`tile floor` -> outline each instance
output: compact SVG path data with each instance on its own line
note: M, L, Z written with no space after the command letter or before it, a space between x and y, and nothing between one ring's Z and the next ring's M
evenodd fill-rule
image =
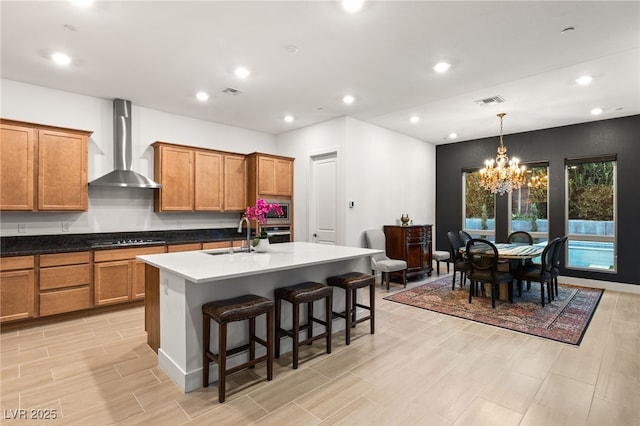
M301 353L300 369L291 370L289 355L277 360L273 382L264 382L264 368L238 373L229 379L226 403L218 404L216 385L185 394L157 368L157 356L146 344L143 308L134 308L1 334L1 423L104 425L109 424L180 425L205 424L228 425L485 425L640 425L640 295L606 291L580 347L576 347L382 300L389 292L378 286L376 333L370 336L367 322L357 326L352 344L346 348L341 334L334 336L333 353L327 356L320 340ZM55 421L41 418L55 415ZM391 292L403 289L396 285Z

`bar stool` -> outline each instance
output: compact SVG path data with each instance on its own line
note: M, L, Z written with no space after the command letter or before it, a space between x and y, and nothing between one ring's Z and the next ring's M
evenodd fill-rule
M273 324L274 302L266 298L250 294L229 299L214 301L202 305L203 321L203 387L209 387L209 361L218 363L218 394L220 403L225 402L225 388L227 375L246 368L252 368L258 363L267 361L267 380L272 380L273 374ZM229 322L249 320L249 343L233 349L227 349L227 326ZM226 368L227 357L249 350L249 361L228 369ZM210 351L210 330L211 320L218 322L218 343L219 353L215 354ZM266 341L256 336L255 329L255 318L266 313ZM256 342L266 347L267 355L255 358Z
M439 277L440 269L440 262L444 260L447 264L447 273L451 272L450 271L449 261L450 257L450 253L447 251L439 251L437 250L432 252L432 256L435 261L436 261L437 267L437 274Z
M375 276L358 272L352 272L335 276L327 278L327 282L330 286L339 287L345 290L345 311L340 313L333 311L332 316L346 319L345 332L345 337L346 345L350 345L351 332L351 328L356 326L358 322L370 321L370 333L374 335L375 329ZM368 306L357 303L357 289L369 286L369 292L370 300ZM369 315L358 319L356 317L356 310L357 306L363 308L369 311Z
M311 282L305 282L300 284L274 289L275 303L275 358L280 358L280 342L283 334L293 339L293 370L298 368L299 347L306 344L310 344L314 341L322 338L326 338L326 354L331 353L332 296L333 294L333 288L323 283ZM281 329L281 305L283 299L292 304L292 311L293 315L292 324L293 328L290 330ZM313 305L315 301L325 299L325 322L313 316ZM307 303L307 316L306 325L300 325L300 304ZM313 337L313 326L314 322L325 326L325 331ZM300 330L306 330L308 337L300 342Z

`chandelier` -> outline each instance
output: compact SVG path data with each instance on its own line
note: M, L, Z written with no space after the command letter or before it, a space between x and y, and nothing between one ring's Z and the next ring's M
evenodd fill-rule
M543 175L536 175L532 176L527 184L528 188L533 189L539 189L546 190L547 188L548 182L548 178L546 174L541 174Z
M506 192L510 192L521 187L526 182L525 171L525 166L519 166L519 160L515 157L510 160L506 154L507 150L503 143L503 117L507 114L503 113L496 114L500 119L500 144L497 150L497 155L495 160L491 159L485 161L485 167L480 170L480 183L483 188L495 193L502 195Z

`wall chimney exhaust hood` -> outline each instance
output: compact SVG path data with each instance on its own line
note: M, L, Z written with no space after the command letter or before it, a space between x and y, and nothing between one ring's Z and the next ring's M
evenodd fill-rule
M114 99L113 104L114 136L114 171L88 183L92 186L134 188L148 188L153 189L162 187L162 185L157 183L143 175L131 170L132 154L131 127L131 102L123 99Z

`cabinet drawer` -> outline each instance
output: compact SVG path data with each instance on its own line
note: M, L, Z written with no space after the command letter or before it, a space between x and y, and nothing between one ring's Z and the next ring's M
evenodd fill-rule
M135 259L136 256L141 255L152 254L165 253L165 246L153 246L155 247L133 248L129 248L109 250L100 250L94 252L94 261L99 262L119 260L128 260Z
M46 267L81 264L86 263L90 263L91 259L89 250L82 252L59 253L55 254L45 254L40 256L40 267Z
M167 248L167 252L170 253L178 252L191 251L197 251L202 250L202 244L200 243L191 243L187 244L181 244L169 245Z
M76 265L45 268L40 268L40 290L44 290L89 284L91 280L91 269L90 264L86 264L82 265Z
M23 269L30 269L34 268L34 256L17 256L15 257L10 257L0 258L0 270L5 271Z
M237 248L242 247L243 241L241 240L238 240L234 241L220 241L206 242L202 244L204 250L212 249L217 249L235 247Z
M77 288L55 291L40 294L40 316L51 315L61 313L70 312L83 309L87 309L91 307L90 290L88 286Z

